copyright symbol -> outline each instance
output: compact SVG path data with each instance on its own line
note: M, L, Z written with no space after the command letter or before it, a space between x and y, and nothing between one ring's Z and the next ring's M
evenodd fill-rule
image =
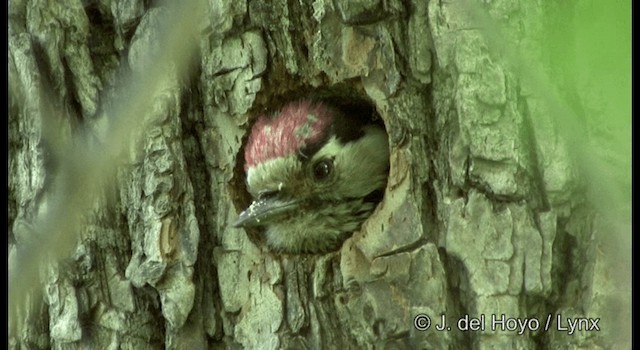
M423 314L420 314L414 317L414 326L417 330L421 331L425 331L429 328L431 324L431 320L428 316Z

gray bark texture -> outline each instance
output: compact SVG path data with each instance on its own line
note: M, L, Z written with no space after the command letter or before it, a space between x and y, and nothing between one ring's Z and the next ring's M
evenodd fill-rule
M549 85L574 90L573 104L588 109L587 90L573 89L573 79L556 70L553 85L539 81L530 61L554 66L540 44L558 6L549 1L323 0L310 1L210 0L184 19L176 2L156 3L144 0L14 0L9 3L9 238L10 304L9 348L17 349L281 349L467 349L594 349L630 347L630 269L618 243L603 244L612 227L589 195L591 177L574 151L581 148L561 131L574 126L556 118L567 110L545 94ZM317 92L371 103L383 119L389 136L391 167L385 197L369 220L335 252L318 255L287 255L270 252L258 235L229 225L249 202L242 173L242 146L253 119L279 102ZM473 317L484 330L460 330ZM583 320L581 330L569 331L570 320ZM444 314L450 330L435 330ZM431 328L422 331L423 315L431 317ZM174 34L188 25L195 28L190 34ZM528 54L516 56L512 42Z

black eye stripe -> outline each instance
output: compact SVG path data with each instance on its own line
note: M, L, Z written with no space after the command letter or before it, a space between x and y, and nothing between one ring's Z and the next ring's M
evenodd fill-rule
M259 199L268 199L276 196L279 192L280 191L274 190L266 190L259 193L258 196Z

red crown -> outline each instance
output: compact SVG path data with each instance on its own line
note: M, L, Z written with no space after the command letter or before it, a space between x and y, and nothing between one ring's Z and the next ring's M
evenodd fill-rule
M260 116L253 127L245 148L245 171L268 160L283 157L297 153L300 149L321 141L325 138L328 130L333 120L333 112L329 106L318 102L314 103L310 101L297 101L285 105L280 112L272 116Z

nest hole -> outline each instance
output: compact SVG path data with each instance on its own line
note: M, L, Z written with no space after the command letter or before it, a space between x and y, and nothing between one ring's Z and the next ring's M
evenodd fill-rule
M288 103L300 100L313 100L328 104L339 110L350 118L354 118L361 122L376 124L382 127L388 135L384 120L378 112L374 104L366 95L362 89L354 89L353 85L342 84L329 88L298 87L294 90L274 96L257 98L255 104L249 112L248 124L245 130L241 147L236 157L236 164L230 184L231 199L238 214L247 208L253 200L246 187L244 166L245 162L245 146L254 122L261 116L275 113ZM264 228L252 228L244 228L248 235L249 239L259 247L269 249L266 245L266 241L262 232ZM382 202L386 186L374 200L377 206Z

